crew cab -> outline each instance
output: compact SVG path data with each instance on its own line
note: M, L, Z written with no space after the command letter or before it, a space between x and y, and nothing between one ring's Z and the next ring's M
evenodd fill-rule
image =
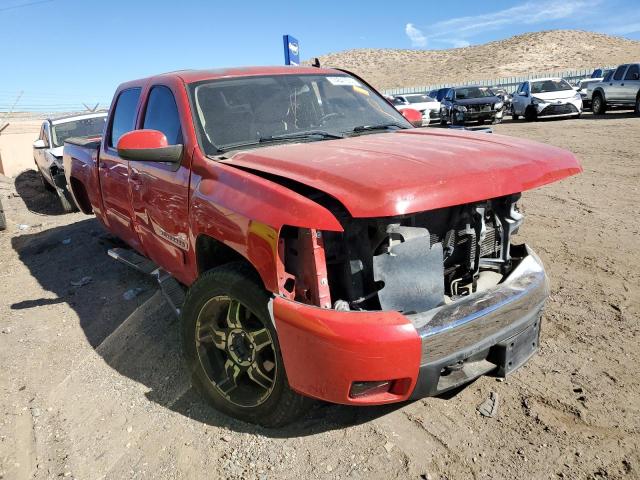
M303 413L312 399L351 405L379 405L441 394L483 375L505 376L524 364L538 349L542 310L549 290L543 265L531 248L513 240L524 218L517 205L520 193L582 171L574 155L558 148L504 136L449 130L428 131L411 126L421 116L414 110L398 111L364 80L343 70L306 67L264 67L174 72L125 83L116 90L103 138L68 140L64 148L64 172L79 207L87 214L93 212L103 225L164 273L174 278L187 293L179 307L184 352L193 384L215 407L232 416L271 427L288 423Z
M617 67L612 75L608 75L603 81L592 85L592 110L595 115L600 115L605 114L608 109L617 108L633 108L636 115L640 117L640 63L633 63L631 64L624 64Z
M82 114L77 114L45 120L41 126L38 139L33 142L33 150L34 160L44 188L57 193L60 202L65 212L72 212L77 209L68 191L62 162L63 146L66 139L72 137L87 137L100 135L103 131L107 115L107 112L93 112Z

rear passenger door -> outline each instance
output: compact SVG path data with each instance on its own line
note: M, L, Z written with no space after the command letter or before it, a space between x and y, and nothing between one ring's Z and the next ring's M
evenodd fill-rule
M179 279L185 270L185 252L189 249L188 228L188 202L190 170L190 156L185 146L180 163L130 161L130 185L133 209L135 217L135 226L147 256ZM169 145L183 144L183 128L180 114L174 91L169 85L154 85L149 89L139 128L157 130L164 133Z
M120 158L117 151L117 143L121 136L135 128L141 91L140 86L119 91L99 157L99 177L106 219L112 232L136 249L141 250L141 244L133 226L133 218L129 188L129 170L128 161Z
M625 74L621 87L621 99L626 103L635 103L636 97L640 88L640 64L631 64Z
M616 70L613 76L608 85L605 85L605 91L606 101L611 102L618 102L624 99L623 88L622 84L624 83L624 76L627 69L627 65L620 65Z

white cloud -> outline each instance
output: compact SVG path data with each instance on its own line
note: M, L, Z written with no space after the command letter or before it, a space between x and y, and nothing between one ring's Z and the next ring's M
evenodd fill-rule
M462 48L470 46L470 42L466 40L462 39L452 39L448 41L454 48Z
M405 27L405 32L411 41L411 45L414 47L426 47L427 43L427 39L424 35L421 30L417 28L411 23L407 23Z
M467 46L462 42L468 43L468 39L478 34L499 29L508 26L517 26L541 24L573 17L592 10L592 9L603 0L565 0L561 2L554 0L545 0L528 1L502 10L471 16L457 17L434 23L427 27L420 30L411 23L406 26L406 33L414 42L409 30L418 33L421 41L426 45L427 41L433 41L447 43L455 46ZM456 35L452 39L451 35Z

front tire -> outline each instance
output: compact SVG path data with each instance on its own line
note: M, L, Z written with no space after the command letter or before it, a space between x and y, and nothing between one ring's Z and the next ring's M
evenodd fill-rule
M66 187L59 191L58 189L57 193L62 207L65 213L71 213L76 212L79 210L74 201L70 193Z
M605 115L607 108L606 103L601 94L598 93L593 96L592 101L592 111L594 115Z
M183 347L187 366L192 375L192 383L213 407L234 418L268 427L279 427L294 421L308 409L313 401L294 392L289 386L281 354L277 335L268 310L270 296L261 285L260 280L253 270L244 263L231 263L206 272L190 287L181 314Z
M525 120L529 122L535 121L537 118L537 113L534 107L530 106L528 106L525 111L524 116Z
M2 231L6 229L6 219L1 201L0 202L0 231Z
M636 98L635 107L634 112L636 116L640 116L640 93L639 93Z

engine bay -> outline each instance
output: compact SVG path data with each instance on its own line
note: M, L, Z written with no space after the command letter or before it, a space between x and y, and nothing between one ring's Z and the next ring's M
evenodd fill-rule
M288 228L282 230L280 247L285 269L289 278L287 288L295 300L337 310L395 310L404 314L419 313L497 285L513 268L509 252L512 235L516 233L524 218L517 206L520 193L489 200L400 216L368 219L353 218L341 209L331 209L344 228L344 232L324 232L306 229Z

